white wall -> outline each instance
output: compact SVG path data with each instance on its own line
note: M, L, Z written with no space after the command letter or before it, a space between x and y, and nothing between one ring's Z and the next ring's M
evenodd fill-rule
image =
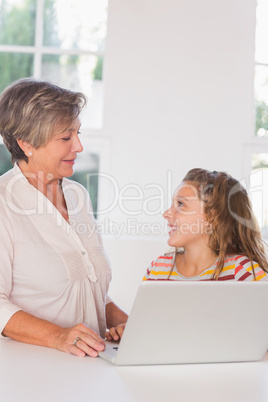
M108 39L104 73L105 85L104 135L111 140L109 172L116 182L118 191L123 191L115 208L100 218L121 226L123 232L116 240L113 233L103 238L112 263L114 276L111 294L118 303L128 310L144 271L154 257L164 250L166 238L161 211L168 207L172 192L188 170L195 167L227 171L240 180L243 176L244 143L252 136L254 121L253 89L254 67L255 0L134 0L109 0ZM153 234L137 226L148 224L150 228L155 222L162 227ZM116 194L113 187L110 193L100 193L100 197L109 203ZM122 199L126 195L141 198L128 201ZM147 211L130 215L143 208ZM156 200L152 202L152 196L159 196ZM122 205L128 211L122 212ZM125 189L130 183L132 188Z

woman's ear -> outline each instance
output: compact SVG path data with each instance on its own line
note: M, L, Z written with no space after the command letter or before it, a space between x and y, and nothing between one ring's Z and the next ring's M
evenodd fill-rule
M23 151L27 157L28 157L32 156L33 152L33 148L31 144L23 140L19 139L17 139L17 142L19 146Z

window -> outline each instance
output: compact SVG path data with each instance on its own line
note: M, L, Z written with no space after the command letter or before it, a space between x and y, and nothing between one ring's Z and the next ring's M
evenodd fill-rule
M244 148L245 156L245 165L244 170L247 181L245 184L251 199L253 209L262 233L264 240L268 241L268 147L268 0L257 0L256 17L255 54L255 80L254 84L255 108L255 129L250 142L246 144Z
M256 113L256 135L259 137L264 137L268 138L268 0L257 0L256 24L255 69L255 91Z
M254 153L252 156L252 170L250 178L251 198L252 203L256 211L254 211L260 227L262 230L262 234L265 239L268 239L268 153Z
M0 0L0 92L8 85L19 78L32 76L38 79L49 80L65 88L85 93L88 100L87 108L82 114L82 140L84 148L83 154L78 156L75 173L72 178L84 184L90 193L94 210L96 214L98 201L98 175L100 163L100 147L92 153L88 151L94 138L90 142L88 138L94 129L94 136L102 128L103 102L103 69L105 46L108 0ZM0 174L4 173L11 165L9 154L1 142L0 149Z
M97 129L101 127L102 121L103 83L102 77L105 46L107 11L107 0L90 0L86 1L80 0L0 0L0 90L16 79L29 76L33 76L40 79L48 79L63 87L83 92L87 95L89 102L87 112L83 118L85 127Z

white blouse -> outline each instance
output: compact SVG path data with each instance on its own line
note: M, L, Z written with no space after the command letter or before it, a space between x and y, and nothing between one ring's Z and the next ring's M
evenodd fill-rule
M70 225L66 221L50 201L40 192L30 184L17 165L12 169L0 177L0 335L11 316L16 312L21 310L64 327L70 327L79 323L84 323L103 337L106 329L105 306L111 300L106 297L111 279L111 271L109 262L105 253L100 235L98 234L89 196L85 188L76 182L63 178L62 186L67 206Z

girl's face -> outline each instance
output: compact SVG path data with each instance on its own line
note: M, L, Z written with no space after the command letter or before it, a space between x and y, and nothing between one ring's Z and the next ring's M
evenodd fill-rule
M67 130L59 134L56 134L46 145L33 150L33 155L29 159L28 165L33 172L41 171L44 175L44 180L58 180L72 175L77 153L84 151L79 138L80 121L78 117Z
M199 200L196 188L188 182L182 182L175 192L172 205L168 210L164 212L163 217L167 220L169 229L169 237L168 244L172 247L182 247L186 248L192 245L196 245L201 242L204 243L204 238L209 236L209 228L210 226L204 214L204 203Z

